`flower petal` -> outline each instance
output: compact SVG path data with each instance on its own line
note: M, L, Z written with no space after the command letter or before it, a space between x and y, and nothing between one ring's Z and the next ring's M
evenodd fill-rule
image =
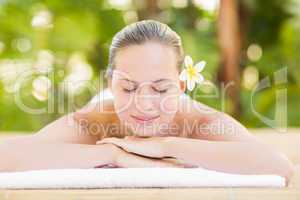
M193 61L191 57L188 55L186 57L185 55L184 61L185 67L187 67L191 65L193 65Z
M198 72L195 78L195 82L197 82L199 84L203 82L204 81L204 77L199 73Z
M196 70L197 72L201 72L204 68L206 64L206 62L205 61L201 61L195 65Z
M183 81L187 80L187 72L184 68L180 74L179 79Z
M195 85L195 81L193 80L188 80L187 83L187 89L191 91L194 89Z

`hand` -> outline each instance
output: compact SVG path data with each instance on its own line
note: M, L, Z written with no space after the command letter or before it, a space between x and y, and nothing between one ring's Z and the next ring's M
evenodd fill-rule
M152 137L144 138L132 136L127 136L124 138L117 138L115 137L105 138L97 142L96 144L113 144L121 148L130 153L134 153L140 155L148 157L157 158L162 158L167 157L166 148L166 144L168 140L172 137Z
M113 144L109 143L104 143L106 144L99 144L104 146L110 150L111 162L107 164L106 165L109 165L115 167L125 167L123 168L130 167L184 167L182 164L175 161L169 160L156 159L152 158L148 158L133 154L130 153ZM104 165L100 166L96 167L101 167L106 166Z
M169 160L171 161L161 159L149 158L144 157L130 153L127 152L123 150L121 150L116 158L113 163L115 166L127 168L130 167L167 167L171 168L178 167L184 167L184 165L175 161Z

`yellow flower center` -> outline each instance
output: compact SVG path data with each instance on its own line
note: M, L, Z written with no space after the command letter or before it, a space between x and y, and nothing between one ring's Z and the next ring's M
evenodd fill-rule
M196 77L197 72L195 68L191 65L190 64L187 68L187 74L189 79L192 79L195 75Z

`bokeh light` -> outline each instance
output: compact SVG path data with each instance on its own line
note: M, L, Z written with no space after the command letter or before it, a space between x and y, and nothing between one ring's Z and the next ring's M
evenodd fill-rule
M48 99L49 95L49 91L51 87L52 83L50 79L48 77L44 76L39 76L33 81L32 85L33 89L32 90L32 94L36 99L40 101L44 101Z
M263 52L261 46L260 46L257 44L253 44L249 45L249 46L247 50L247 55L249 60L254 62L260 60L262 56Z
M242 81L243 86L247 89L250 90L254 88L258 82L259 78L259 73L256 67L254 66L247 66L244 70L243 72Z

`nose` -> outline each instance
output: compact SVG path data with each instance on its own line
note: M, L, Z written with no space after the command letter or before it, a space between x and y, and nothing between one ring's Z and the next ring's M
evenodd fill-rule
M150 87L148 86L140 86L138 90L136 96L136 106L137 108L140 112L149 114L154 113L155 109L155 104L156 98L155 94L152 93Z

